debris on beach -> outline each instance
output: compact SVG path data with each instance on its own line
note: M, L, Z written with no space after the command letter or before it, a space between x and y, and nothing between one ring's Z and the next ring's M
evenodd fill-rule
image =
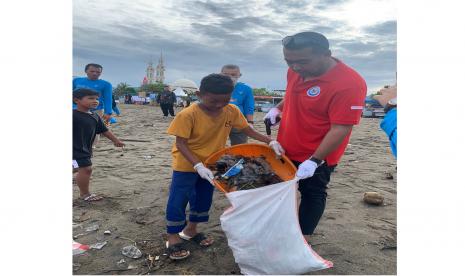
M81 233L73 236L74 239L76 239L82 236L84 236L89 234L92 232L87 232L85 233Z
M89 246L73 241L73 255L76 255L81 254L85 252L89 249Z
M120 260L116 263L117 267L122 268L126 268L127 266L126 261L124 259L124 258Z
M81 215L77 215L77 216L73 218L73 221L78 222L83 222L90 219L91 218L90 214L86 212L82 212Z
M382 205L384 201L384 197L380 194L376 192L365 192L363 197L363 201L369 204L374 205Z
M256 157L247 157L239 155L224 155L216 162L214 166L210 168L214 173L216 180L226 184L230 191L252 189L282 182L284 181L273 172L271 165L267 162L264 156Z
M390 180L394 179L394 175L393 177L392 173L388 172L385 172L385 179Z
M103 248L108 242L106 241L102 242L101 242L90 245L90 249L95 249L99 250Z
M85 230L86 232L90 232L97 231L99 229L99 225L97 224L93 224L95 225L88 226Z
M111 231L109 230L105 230L104 233L104 235L111 235Z
M129 257L135 259L137 259L141 257L142 256L142 252L135 246L134 245L130 245L130 246L123 247L121 252L123 256Z
M82 229L82 223L77 223L73 222L72 224L73 230L78 229L76 228Z

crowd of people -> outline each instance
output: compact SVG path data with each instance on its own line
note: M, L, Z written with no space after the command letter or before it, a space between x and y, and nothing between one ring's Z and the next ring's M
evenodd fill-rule
M269 145L278 156L285 154L297 168L296 178L301 198L298 214L301 231L307 238L313 234L325 210L328 186L333 172L348 145L353 126L359 124L367 91L365 80L353 69L332 55L327 38L322 34L314 32L303 32L282 38L283 56L288 66L287 77L287 88L284 99L264 116L275 126L280 121L276 141L254 130L254 101L251 87L237 80L242 76L238 65L230 64L224 65L219 72L204 77L196 94L200 102L189 105L175 115L173 107L176 102L176 96L167 84L156 98L164 117L174 117L167 130L168 134L176 137L172 150L172 177L166 209L166 230L168 237L166 244L171 259L183 259L191 255L181 240L191 240L206 248L215 242L212 237L197 230L197 224L208 222L214 188L212 184L213 174L204 163L208 156L225 147L228 137L232 145L247 143L249 137ZM103 67L96 64L88 64L85 69L87 77L73 80L73 100L77 108L73 112L73 165L78 171L77 181L82 199L87 201L102 200L100 196L89 193L89 181L92 170L92 145L97 134L102 134L118 146L125 146L105 126L104 121L110 118L113 110L119 115L116 105L112 105L111 84L99 78ZM386 108L387 114L381 126L388 136L395 156L397 145L396 111L396 86L384 90L376 99ZM188 219L185 212L188 202L190 210ZM130 98L126 95L124 103L130 103Z

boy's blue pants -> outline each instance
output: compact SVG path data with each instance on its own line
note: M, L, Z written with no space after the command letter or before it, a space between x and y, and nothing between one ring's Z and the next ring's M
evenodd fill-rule
M186 225L186 212L187 202L190 206L189 221L194 222L207 222L209 218L209 210L211 206L214 188L208 181L203 179L195 172L185 172L173 171L172 179L166 211L167 229L167 233L172 234L178 233L182 231Z

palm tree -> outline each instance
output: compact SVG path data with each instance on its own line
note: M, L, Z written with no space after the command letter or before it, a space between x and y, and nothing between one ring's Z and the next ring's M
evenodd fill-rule
M130 88L128 84L124 82L122 82L118 84L114 90L114 93L116 97L122 96L126 94L128 89Z

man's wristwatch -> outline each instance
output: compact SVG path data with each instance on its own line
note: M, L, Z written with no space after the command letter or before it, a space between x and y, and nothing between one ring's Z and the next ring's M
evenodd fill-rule
M247 120L248 123L250 124L254 124L254 121Z
M314 162L316 163L318 167L322 165L322 163L323 165L325 161L324 160L320 160L312 156L309 158L309 160Z
M392 98L394 99L389 100L384 109L385 114L386 113L390 111L392 109L397 107L397 98Z

